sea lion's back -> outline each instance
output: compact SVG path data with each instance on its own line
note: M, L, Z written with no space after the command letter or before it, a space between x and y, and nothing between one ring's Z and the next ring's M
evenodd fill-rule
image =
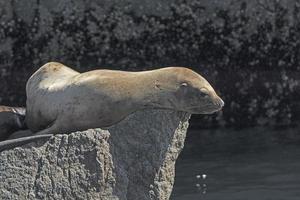
M31 76L27 82L26 87L26 91L27 95L39 88L40 89L48 89L60 83L64 82L69 78L75 76L79 74L80 73L60 63L54 62L50 62L48 63L47 63L41 67Z

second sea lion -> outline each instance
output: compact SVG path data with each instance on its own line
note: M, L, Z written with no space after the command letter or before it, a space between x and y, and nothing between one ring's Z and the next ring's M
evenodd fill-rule
M25 117L26 109L22 107L14 107L4 106L0 106L0 142L9 138L11 134L19 130L23 130L28 128L27 127L25 123Z

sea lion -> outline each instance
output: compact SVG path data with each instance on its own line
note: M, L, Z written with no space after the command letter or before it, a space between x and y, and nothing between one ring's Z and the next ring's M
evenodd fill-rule
M68 133L76 131L80 131L92 128L105 128L117 123L129 115L138 110L153 108L156 109L169 109L187 112L193 114L209 114L218 111L224 106L224 102L216 93L212 87L202 76L188 68L180 67L168 67L150 71L132 72L109 70L102 69L80 73L62 64L55 62L51 62L46 64L36 71L29 79L26 86L27 103L26 123L31 130L39 135L44 135L59 133ZM17 139L15 140L7 141L12 143L22 141ZM23 142L31 137L20 138ZM0 146L6 145L3 142Z
M6 139L10 137L10 135L19 130L23 130L27 128L25 122L25 115L26 109L22 107L16 107L0 106L0 141L6 140Z

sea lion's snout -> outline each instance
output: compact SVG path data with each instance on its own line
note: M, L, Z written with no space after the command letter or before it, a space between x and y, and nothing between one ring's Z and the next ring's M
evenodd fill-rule
M186 111L191 113L194 114L211 114L221 110L224 106L225 104L223 100L214 92L211 92L204 96L202 94L200 95L195 95L195 98L190 97L185 99L186 104L188 104Z
M219 111L223 108L225 104L223 100L217 95L214 92L214 94L210 96L208 103L202 108L203 110L201 114L211 114Z
M224 108L225 103L224 102L220 97L216 97L214 101L214 104L219 107L220 107L220 110L223 106Z

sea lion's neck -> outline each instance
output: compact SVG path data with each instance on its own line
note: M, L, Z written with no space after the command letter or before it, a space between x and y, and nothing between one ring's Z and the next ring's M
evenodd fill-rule
M166 89L163 74L153 71L150 73L140 73L136 78L131 80L136 83L134 85L135 89L134 98L139 108L150 108L169 109L174 108L174 104L172 102L172 98ZM139 81L137 81L141 79L142 77L143 82ZM136 84L140 82L142 83L138 84Z

